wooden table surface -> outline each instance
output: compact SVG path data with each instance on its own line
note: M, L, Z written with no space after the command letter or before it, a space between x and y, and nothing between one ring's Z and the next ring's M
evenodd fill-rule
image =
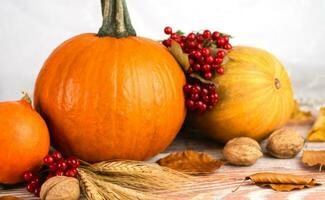
M293 159L277 159L264 155L255 165L247 167L240 167L228 165L223 166L214 173L210 175L200 177L201 181L197 184L190 187L188 190L179 192L172 192L166 195L166 199L173 199L212 200L222 199L227 200L231 199L242 200L272 200L282 199L295 200L306 199L316 200L325 199L325 176L324 172L319 172L317 168L306 167L300 162L302 152ZM324 185L301 190L296 190L289 192L277 192L267 188L261 188L252 184L249 181L244 183L236 192L232 192L241 181L247 176L259 172L264 172L269 171L289 173L316 178L317 181L324 184ZM165 156L174 151L181 151L187 149L195 150L208 153L218 158L222 158L221 149L223 147L208 139L204 139L198 135L185 133L182 133L166 151L153 158L148 162L153 162L160 158ZM13 195L21 197L25 199L37 199L26 192L26 189L22 188L16 188L18 189L4 190L0 190L0 196L9 195ZM325 143L307 143L304 149L325 149ZM300 127L295 127L304 137L311 126L298 126ZM261 146L265 146L265 142L263 142Z

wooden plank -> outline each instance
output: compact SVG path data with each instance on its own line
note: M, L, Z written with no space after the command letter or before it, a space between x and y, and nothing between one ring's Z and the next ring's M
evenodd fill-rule
M242 181L247 176L256 172L269 171L291 173L315 178L321 183L325 183L325 176L323 172L319 172L317 167L311 168L305 166L300 162L302 151L298 156L292 159L276 159L266 155L258 161L255 165L247 167L240 167L229 165L224 166L211 175L198 177L200 182L194 185L189 185L187 190L181 191L174 191L166 193L166 199L172 199L181 200L185 199L200 200L213 200L220 199L229 200L233 199L240 200L254 200L265 199L269 200L284 199L293 200L306 199L310 199L314 200L319 199L325 199L325 185L317 187L301 190L297 190L290 192L277 192L267 188L261 188L254 185L248 181L241 186L236 192L232 192ZM170 147L164 152L148 161L149 162L154 162L158 159L167 155L171 152L189 149L206 152L218 158L222 158L221 149L222 151L222 145L216 143L199 135L191 134L185 131L181 134L180 134ZM0 196L13 195L21 197L30 200L37 199L25 191L24 187L11 190L0 190ZM325 149L325 143L307 143L306 149ZM305 137L310 126L296 126L295 128ZM261 144L265 149L265 141Z

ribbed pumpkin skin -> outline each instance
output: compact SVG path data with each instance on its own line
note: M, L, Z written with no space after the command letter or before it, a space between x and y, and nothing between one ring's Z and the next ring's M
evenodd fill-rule
M41 166L43 162L43 158L47 155L50 147L50 142L49 133L45 122L37 112L32 109L31 105L24 100L14 102L0 102L0 145L2 152L0 155L0 183L9 184L15 184L22 181L22 176L25 171L32 170L38 170Z
M74 155L84 160L92 162L113 159L126 159L143 160L151 157L164 150L173 140L181 127L185 117L186 113L182 88L185 83L185 77L180 67L168 50L157 42L139 37L130 37L119 39L108 37L98 37L94 34L82 34L65 42L55 50L45 63L37 79L34 96L36 106L47 122L51 133L51 138L56 148L67 155Z
M200 132L205 133L220 142L226 142L234 137L245 136L260 140L266 137L271 131L284 125L288 120L292 112L294 103L293 96L293 92L289 78L282 64L271 54L263 50L250 47L236 47L228 53L230 60L225 66L225 71L224 75L216 77L213 81L219 85L218 91L220 98L220 103L216 105L214 109L201 116L191 116L191 124L200 130ZM280 81L279 89L276 86L275 79Z

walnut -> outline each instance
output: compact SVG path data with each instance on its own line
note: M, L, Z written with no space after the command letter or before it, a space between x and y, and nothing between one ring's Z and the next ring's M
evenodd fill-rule
M78 200L80 196L80 192L79 181L75 178L63 176L56 176L49 179L43 184L41 188L40 195L41 200Z
M263 156L262 150L258 142L248 137L239 137L231 140L226 144L223 150L223 154L225 158L226 158L228 162L234 165L245 165L243 166L253 165L259 158Z
M304 145L304 138L297 132L294 129L290 128L283 128L273 132L269 137L268 139L266 148L269 154L277 158L291 158L298 154L302 149Z

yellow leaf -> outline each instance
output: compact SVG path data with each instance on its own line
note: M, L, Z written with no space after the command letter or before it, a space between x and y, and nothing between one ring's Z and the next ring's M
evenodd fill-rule
M294 109L291 115L290 119L288 123L291 124L302 124L300 125L306 124L310 124L312 123L314 119L311 112L309 111L302 111L299 106L298 102L295 99L295 104Z
M161 159L157 161L158 164L175 170L192 174L209 173L213 172L217 169L221 167L223 164L221 161L217 160L208 154L188 150L188 151L179 152L173 153L164 158Z
M308 141L317 142L324 142L325 140L325 107L321 107L323 108L320 108L320 112L310 132L309 132L307 137Z
M325 165L325 150L318 151L312 150L306 150L305 152L304 150L302 157L302 161L305 165L310 166L315 166L319 165L321 171L321 167Z

